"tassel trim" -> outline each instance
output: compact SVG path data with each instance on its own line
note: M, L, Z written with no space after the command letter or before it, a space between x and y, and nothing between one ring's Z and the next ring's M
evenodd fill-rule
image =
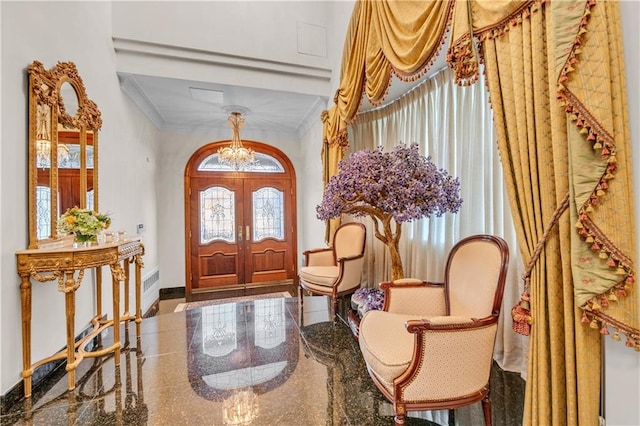
M522 293L520 302L512 308L511 312L512 320L513 320L512 325L513 330L517 333L525 336L529 336L531 331L532 317L530 311L530 296L526 287L524 293Z
M582 20L571 51L558 79L557 88L557 97L569 118L595 151L599 151L601 160L606 164L605 170L587 200L578 210L578 220L575 226L584 242L590 245L591 250L598 252L598 257L606 262L607 267L615 270L615 274L621 276L620 281L607 291L588 300L582 307L584 314L582 321L589 323L591 328L599 328L602 335L609 335L609 327L614 328L613 339L620 340L620 333L627 335L627 346L635 348L636 351L640 351L640 334L638 330L614 319L604 313L611 303L615 303L627 295L635 281L632 261L612 243L593 221L590 215L596 210L602 197L606 196L609 186L608 181L615 178L615 173L617 169L616 148L613 137L584 106L566 86L582 51L583 35L588 32L586 28L591 14L591 8L596 5L596 0L590 0L586 2Z
M472 44L476 41L471 41L471 34L466 34L454 44L450 46L447 52L446 61L454 73L454 83L460 86L469 86L475 83L479 78L479 66L480 58L476 58ZM475 52L480 51L476 47Z
M596 312L590 307L586 307L581 318L581 323L588 324L590 328L599 329L601 335L610 335L614 341L621 341L621 335L625 335L625 346L633 349L638 352L640 352L640 332L636 329L616 320L613 318L601 312ZM613 334L609 333L612 329Z
M347 131L343 130L338 132L331 140L325 138L323 141L324 144L331 147L338 146L345 149L349 146L348 135Z
M525 2L513 12L500 21L492 25L474 32L473 37L470 33L466 33L458 39L453 42L448 50L446 60L450 67L454 72L456 85L467 86L476 82L479 78L479 64L484 62L482 57L475 59L474 50L472 44L474 42L481 44L486 40L497 38L502 36L510 30L510 28L522 24L523 21L530 18L531 14L540 10L547 0L534 0ZM480 51L480 49L475 49L475 51Z

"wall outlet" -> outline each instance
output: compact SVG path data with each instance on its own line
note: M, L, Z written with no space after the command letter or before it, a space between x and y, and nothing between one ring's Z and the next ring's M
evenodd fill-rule
M141 234L144 230L144 224L138 224L137 227L137 234Z

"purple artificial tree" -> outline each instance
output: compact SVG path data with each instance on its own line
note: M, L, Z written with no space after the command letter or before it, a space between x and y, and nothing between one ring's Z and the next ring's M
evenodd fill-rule
M462 203L459 180L450 176L444 169L439 169L432 163L430 158L420 154L418 145L414 143L407 147L403 144L398 145L390 152L383 152L381 147L372 151L357 151L338 163L338 173L331 177L323 195L322 203L316 207L318 219L327 220L338 217L342 214L349 214L355 216L369 216L373 219L376 237L388 247L392 263L392 281L405 277L402 262L399 252L399 242L401 235L402 223L434 215L439 216L446 212L458 213Z

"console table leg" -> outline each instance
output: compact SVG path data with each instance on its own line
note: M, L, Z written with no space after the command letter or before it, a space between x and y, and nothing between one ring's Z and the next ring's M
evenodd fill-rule
M95 268L96 278L96 314L100 320L102 317L102 268L103 267L99 266Z
M112 280L113 304L113 328L114 344L117 345L114 352L114 362L116 366L120 366L120 310L119 305L120 293L120 289L119 287L120 283L117 277L113 275Z
M21 276L21 286L20 284L21 294L22 322L23 368L22 375L23 379L24 393L25 398L30 398L32 390L31 349L31 284L29 276Z
M126 315L130 315L129 304L130 306L129 299L129 293L130 271L130 266L129 259L124 259L122 263L123 263L123 269L125 274L124 285L124 311Z
M137 336L140 337L140 325L142 321L141 300L141 264L142 262L139 255L136 255L135 262L135 283L136 311L135 318L136 326Z
M67 362L66 369L68 376L68 390L72 390L75 389L75 371L76 367L75 336L75 290L68 289L65 295L66 324L67 344L66 348L67 356ZM67 280L73 280L73 272L67 274Z

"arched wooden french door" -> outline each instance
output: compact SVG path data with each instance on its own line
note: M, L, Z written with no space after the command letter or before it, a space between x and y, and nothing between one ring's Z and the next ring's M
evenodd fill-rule
M257 142L243 141L244 145L253 149L256 153L257 165L247 171L237 171L218 162L217 150L229 144L230 140L206 145L193 154L186 167L185 176L186 293L275 284L292 283L297 274L296 261L296 186L294 169L288 158L276 148Z

